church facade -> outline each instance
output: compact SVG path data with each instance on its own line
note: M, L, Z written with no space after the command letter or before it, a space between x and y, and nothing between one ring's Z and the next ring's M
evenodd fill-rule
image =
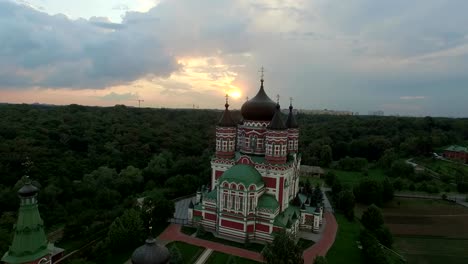
M212 172L210 185L197 192L196 202L189 207L189 219L195 226L202 225L205 229L225 238L237 240L252 241L272 241L275 232L285 228L288 232L296 233L300 229L305 229L317 232L322 222L322 214L323 208L320 204L312 206L307 197L300 193L299 176L301 156L298 151L299 137L299 128L294 117L292 103L289 108L289 113L285 121L280 110L279 99L275 102L269 98L264 89L264 81L262 77L260 88L256 96L244 103L241 109L243 120L235 123L232 118L227 99L223 114L216 128L216 152L211 161Z

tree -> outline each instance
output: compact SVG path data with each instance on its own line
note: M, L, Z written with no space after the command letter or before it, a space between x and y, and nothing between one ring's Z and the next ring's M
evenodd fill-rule
M145 233L144 225L139 212L134 209L129 209L124 212L122 216L116 218L112 223L109 228L108 235L109 243L111 248L117 250L122 249L135 248L140 245L141 245L145 237L146 231Z
M170 264L180 264L184 263L182 255L180 249L175 245L177 244L173 244L170 249Z
M272 243L268 243L263 250L262 254L267 264L281 264L285 263L294 264L300 264L304 263L302 256L302 250L300 246L295 243L295 236L282 229L275 236Z
M328 171L325 175L325 182L330 188L333 184L337 179L337 178L334 172L330 170L331 171Z
M384 223L383 217L381 212L379 208L375 205L373 204L367 208L362 215L361 220L363 226L373 232L374 231L381 227Z
M323 145L320 152L320 165L323 167L329 167L332 161L332 150L330 146L328 145Z
M393 243L393 237L390 231L387 226L383 225L381 227L377 228L374 232L375 235L379 242L383 245L387 247L391 248L391 247Z
M144 200L142 208L143 218L145 225L148 225L151 221L152 230L156 230L156 227L166 223L169 219L173 217L175 210L174 202L165 198L161 192L157 191L152 191L148 196L144 198Z
M375 237L369 231L365 229L361 231L360 235L360 239L362 247L363 247L362 252L364 257L365 263L372 264L384 264L389 263L385 256L385 254L382 249Z
M346 218L350 221L354 220L354 216L355 198L353 192L349 190L344 190L339 193L338 197L339 203L338 201L339 207L343 212Z
M381 182L373 179L365 178L360 181L358 185L354 187L353 191L356 199L356 201L366 204L370 204L375 203L373 204L381 205L383 200L383 187Z
M382 182L383 188L382 198L383 202L387 202L392 200L394 197L394 188L391 182L387 179L386 179Z
M314 260L313 264L326 264L328 263L326 257L324 256L316 256Z
M237 264L236 257L232 256L234 255L229 255L228 260L227 258L226 264Z

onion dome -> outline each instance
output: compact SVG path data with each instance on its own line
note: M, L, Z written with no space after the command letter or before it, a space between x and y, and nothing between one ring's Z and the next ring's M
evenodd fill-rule
M263 84L264 80L261 78L261 86L256 96L244 103L241 108L241 114L245 120L264 121L270 121L275 113L275 107L276 103L268 97L269 96L265 93Z
M31 184L31 182L27 182L23 187L19 189L18 194L19 196L24 197L28 197L33 196L37 194L39 190L38 188Z
M228 100L228 95L226 95L226 98L225 111L224 111L222 116L218 123L218 126L225 127L235 127L236 125L236 124L233 120L230 112L228 108L229 107Z
M286 127L283 120L281 116L282 114L280 110L280 106L278 103L276 106L276 110L272 119L268 127L268 129L275 130L282 130L286 129Z
M298 128L298 125L292 110L293 110L293 107L291 103L289 107L289 112L288 117L286 123L287 128Z
M150 238L146 240L145 245L141 246L134 251L132 255L131 260L132 264L164 264L169 263L170 258L170 254L168 249L163 246L158 244L154 238Z

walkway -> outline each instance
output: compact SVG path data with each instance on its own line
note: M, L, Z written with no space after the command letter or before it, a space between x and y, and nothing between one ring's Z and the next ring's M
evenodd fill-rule
M313 261L317 255L325 256L328 251L334 243L338 227L336 220L333 214L329 212L324 212L324 216L326 223L325 229L323 232L321 240L304 251L303 255L304 263L313 263Z
M251 259L259 262L263 262L263 259L260 253L255 252L235 247L225 245L218 243L189 236L180 232L181 226L176 224L170 224L162 234L158 238L159 240L168 241L181 241L190 244L203 247L224 253L237 256L244 258Z
M214 250L210 249L207 248L201 255L197 260L195 263L196 264L204 264L209 257L213 251Z
M181 226L176 224L170 224L162 234L158 238L159 240L166 241L180 241L210 249L231 255L233 255L261 262L263 262L263 256L259 253L239 248L225 245L189 236L180 232ZM338 226L335 218L333 214L327 211L324 215L326 223L325 229L323 232L322 239L312 246L304 251L303 255L305 263L312 263L316 255L325 256L329 249L330 249L334 242Z

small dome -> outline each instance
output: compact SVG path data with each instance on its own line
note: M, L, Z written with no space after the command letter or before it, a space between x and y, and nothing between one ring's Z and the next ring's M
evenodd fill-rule
M268 127L268 129L275 130L282 130L286 129L286 127L282 119L282 114L280 110L280 106L281 105L277 104L275 113Z
M264 121L270 121L273 117L275 113L276 107L276 103L268 97L264 90L263 83L263 78L261 81L261 86L256 96L244 103L241 108L241 114L245 120Z
M39 189L33 185L29 182L30 183L26 183L23 187L19 189L18 194L19 196L24 197L28 197L33 196L38 193Z
M238 184L242 183L246 188L252 184L258 186L262 186L264 185L262 177L260 173L252 166L247 165L243 164L237 164L225 171L219 179L218 182L221 183L224 181L226 181L230 183L234 183Z
M134 251L132 255L131 260L132 264L164 264L169 263L170 258L170 254L168 249L163 246L158 244L155 239L151 238L146 240L145 245L141 246Z
M292 103L289 107L289 114L286 122L286 126L289 128L298 128L298 126L297 122L293 113L293 108Z
M224 111L222 116L218 123L218 126L223 127L236 127L236 124L233 120L230 112L228 108L229 106L229 105L226 101L225 107L225 111Z

